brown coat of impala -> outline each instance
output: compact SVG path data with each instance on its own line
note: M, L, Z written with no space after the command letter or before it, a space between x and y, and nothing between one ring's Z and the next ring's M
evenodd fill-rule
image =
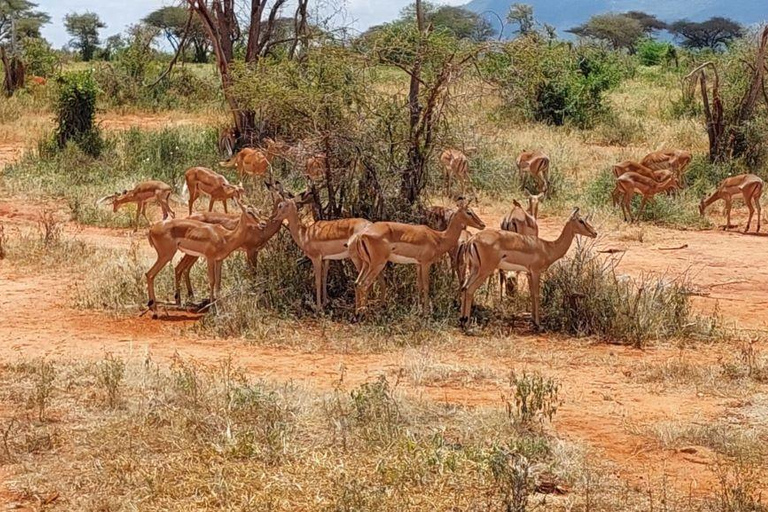
M270 138L266 138L266 149L243 148L238 153L228 160L219 163L220 166L227 168L236 168L241 177L247 175L262 177L266 176L272 161L276 156L280 156L288 149L284 142L277 142Z
M469 166L467 156L462 152L456 149L448 148L443 151L440 156L440 161L443 166L446 186L446 196L450 198L451 192L451 181L453 177L460 182L462 195L465 193L466 185L469 179Z
M744 233L748 232L755 210L757 211L757 232L759 232L761 227L761 207L760 200L762 195L764 182L761 178L753 174L743 174L727 178L723 180L717 190L706 198L702 199L699 207L700 215L703 216L706 208L715 202L722 199L725 202L727 223L725 227L727 229L732 227L730 220L733 196L742 195L749 210L749 219L744 231Z
M525 151L520 154L515 162L521 175L529 172L536 182L540 192L546 195L549 185L549 180L550 158L544 152L536 150L537 151Z
M404 224L393 222L378 222L371 225L350 240L349 244L351 256L359 270L356 282L356 311L360 312L366 305L368 291L374 280L379 277L387 262L417 265L417 273L422 305L428 310L429 304L429 272L432 264L448 251L457 246L461 235L466 227L484 229L485 225L469 207L466 201L461 199L456 210L446 230L438 231L423 225Z
M528 209L526 210L517 200L513 200L513 208L502 220L500 224L501 230L517 233L522 235L538 237L539 229L537 221L538 213L538 203L540 196L528 195ZM518 280L508 281L506 271L499 269L500 293L500 297L503 296L505 289L508 295L514 294L514 284Z
M154 278L170 262L178 251L194 257L204 257L207 261L210 290L209 300L213 302L220 291L222 261L235 250L242 246L248 235L249 228L260 225L260 220L253 209L241 206L241 217L234 230L229 230L221 225L207 224L196 220L182 219L167 220L154 224L150 229L148 235L149 242L158 255L156 261L146 274L149 298L148 307L154 310L156 306L156 300L154 288ZM176 290L180 286L176 282Z
M634 161L627 160L613 166L613 173L616 178L628 173L633 172L650 179L660 182L664 182L671 176L677 176L672 170L654 170ZM622 193L617 184L612 193L612 199L614 207L618 204Z
M327 157L325 153L319 153L305 159L305 175L307 179L313 182L320 182L324 180L326 175Z
M621 205L625 221L632 222L633 220L630 206L632 198L636 193L642 195L642 201L635 220L639 219L643 212L647 201L657 194L665 191L674 189L679 187L676 177L670 175L664 182L660 182L633 172L629 172L622 175L617 179L616 186L618 193L621 197Z
M228 212L227 205L227 200L231 199L236 200L241 200L244 194L243 184L231 185L225 177L205 167L192 167L185 171L184 195L189 194L188 206L190 216L192 213L193 206L200 194L205 194L209 196L209 212L213 210L213 206L216 201L222 201L225 213Z
M641 163L644 166L652 170L669 170L673 171L678 179L681 179L692 158L691 152L684 150L663 150L650 153L644 157Z
M539 305L540 301L540 281L542 273L567 253L576 235L581 235L595 238L598 234L589 223L589 218L583 219L579 216L578 208L573 211L560 236L554 241L498 230L484 230L473 236L467 243L467 256L469 260L469 274L462 286L462 294L460 324L465 325L469 322L474 295L477 290L496 269L527 272L529 276L529 281L533 321L536 326L540 325Z
M293 240L312 262L315 278L316 302L318 310L322 311L324 305L327 301L327 277L330 260L343 260L350 257L349 253L348 242L353 235L360 232L371 224L369 220L353 218L325 221L316 221L306 225L299 220L297 203L293 199L287 198L280 202L277 207L273 219L281 221L286 220Z
M455 207L433 206L427 209L425 217L425 224L432 229L439 231L444 231L450 223L451 219L457 210ZM465 264L462 263L460 250L462 243L466 242L471 236L470 232L463 230L459 238L457 246L450 248L448 254L453 272L457 275L459 282L463 281L465 274Z
M169 199L172 192L172 187L161 181L151 180L140 183L130 190L125 190L121 193L116 193L110 196L106 196L98 201L100 203L110 201L113 206L113 211L117 212L122 205L130 203L137 203L136 217L134 230L138 230L140 215L143 215L149 224L151 224L146 215L146 202L152 200L156 201L161 208L164 220L170 217L174 218L175 214L169 205Z

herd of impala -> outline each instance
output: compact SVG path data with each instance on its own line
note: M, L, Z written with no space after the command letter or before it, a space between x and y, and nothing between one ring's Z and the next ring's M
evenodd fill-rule
M515 199L512 210L503 218L499 229L488 229L462 196L454 208L434 206L426 211L426 225L371 221L359 218L305 222L300 215L303 206L312 200L309 192L294 195L270 178L266 183L273 200L273 214L267 219L261 219L252 208L241 204L244 193L243 184L233 185L223 176L205 167L192 167L185 172L184 190L188 196L189 217L178 220L169 205L172 187L160 181L144 181L133 189L105 197L99 202L111 202L114 210L127 203L137 203L136 227L148 201L156 201L162 209L163 221L150 225L148 236L150 244L157 254L157 260L146 274L149 298L148 307L154 312L157 306L154 288L155 276L181 251L184 255L175 268L175 304L181 305L181 282L183 278L190 299L194 298L189 271L200 256L206 258L210 291L205 304L213 303L220 292L222 263L235 249L244 251L250 264L255 267L259 251L285 224L297 245L313 264L317 309L321 310L328 301L326 284L330 260L350 259L359 273L355 281L355 310L358 314L366 309L369 290L376 280L379 284L381 298L386 294L382 272L387 263L416 265L421 306L429 309L429 280L431 266L447 254L460 284L460 325L467 325L475 292L494 272L499 271L501 294L514 292L505 272L527 273L530 290L532 317L535 326L540 325L539 292L542 273L566 254L576 236L597 237L597 232L575 207L556 241L538 238L538 206L548 192L550 159L543 151L524 151L516 161L519 172L530 174L538 186L539 195L527 194L527 209ZM654 194L679 188L686 168L691 160L691 153L683 150L654 151L640 162L626 161L613 166L616 182L612 197L615 205L620 203L625 220L632 221L630 203L635 194L643 196L637 217ZM700 203L700 215L712 202L725 200L728 229L733 197L742 195L749 210L748 232L755 210L757 214L757 232L760 228L763 181L755 175L745 174L726 178L717 189ZM289 147L267 138L265 150L245 148L220 166L237 168L240 175L267 177L274 156L285 155ZM468 152L475 148L446 149L440 156L449 195L451 179L458 180L464 193L469 177ZM328 160L324 152L305 156L305 175L309 181L322 181L328 171ZM208 212L193 213L193 205L202 193L209 197ZM228 214L226 202L231 199L240 207L240 213ZM212 212L215 201L223 202L224 213ZM466 228L480 230L473 235Z

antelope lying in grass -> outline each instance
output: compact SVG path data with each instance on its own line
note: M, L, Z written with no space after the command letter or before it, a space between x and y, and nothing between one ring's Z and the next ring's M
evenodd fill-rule
M579 215L579 209L575 208L559 237L553 241L543 240L534 236L528 236L510 232L490 229L479 232L467 242L467 254L469 262L468 276L462 286L460 325L465 326L469 323L474 295L477 290L495 270L528 272L534 326L540 326L540 285L541 275L554 263L567 253L576 235L580 235L595 238L598 234L589 223L589 217L582 219Z
M763 180L759 177L753 174L743 174L730 177L722 181L717 190L702 200L699 207L700 215L703 216L706 208L715 202L722 199L725 203L726 215L726 224L725 229L729 229L736 226L731 225L730 219L733 197L741 195L749 210L749 218L744 233L747 233L750 227L755 209L757 212L757 228L756 232L759 232L761 227L761 206L760 201L763 190Z
M118 192L112 195L99 199L97 203L111 202L113 208L113 212L117 212L121 206L130 203L136 203L137 207L134 231L138 230L140 215L143 215L149 225L151 223L146 214L146 202L153 200L157 202L163 213L163 221L169 217L175 217L175 212L169 207L169 199L173 189L165 183L160 181L151 180L140 183L130 190L124 190L122 193Z
M193 167L185 171L185 181L183 195L189 195L188 203L190 216L192 213L193 206L200 194L203 193L209 196L209 212L213 210L214 203L220 200L223 204L225 213L228 212L227 205L227 200L232 199L236 201L241 200L245 192L242 183L235 185L231 185L225 177L205 167Z

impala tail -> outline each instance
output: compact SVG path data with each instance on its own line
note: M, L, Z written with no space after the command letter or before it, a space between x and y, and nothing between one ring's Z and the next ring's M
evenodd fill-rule
M468 272L466 272L465 277L461 285L461 289L462 291L466 290L469 283L472 278L472 276L480 266L480 258L476 243L473 239L459 246L459 251L457 256L460 266L464 262L468 263Z
M228 160L219 162L219 166L227 168L231 168L236 166L237 155L235 154Z
M360 234L357 237L350 240L350 245L349 249L355 251L361 264L361 269L355 281L356 286L360 285L361 277L365 274L364 270L370 267L371 261L371 254L370 241L368 235Z

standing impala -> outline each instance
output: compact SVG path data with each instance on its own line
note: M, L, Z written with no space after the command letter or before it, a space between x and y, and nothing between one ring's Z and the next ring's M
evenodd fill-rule
M423 225L416 225L391 222L378 222L371 225L350 240L349 245L352 258L359 270L356 282L356 312L361 312L366 305L368 291L373 282L381 273L387 262L417 265L417 276L422 305L426 311L429 307L429 272L432 264L452 248L457 246L462 231L468 226L483 230L486 226L469 207L467 201L461 198L446 230L437 231Z
M501 230L517 233L522 235L538 237L539 230L537 221L538 213L538 202L541 195L528 195L528 210L525 210L517 200L513 200L513 208L502 220L500 226ZM515 286L517 281L517 275L513 281L507 281L506 270L499 270L500 292L500 297L503 297L505 289L508 295L512 295Z
M537 184L540 192L546 195L549 185L549 179L550 159L544 152L538 151L525 151L520 154L516 160L516 164L521 175L528 173L533 177Z
M163 221L169 216L173 218L175 214L168 204L169 199L172 192L172 188L164 182L151 180L139 183L131 190L125 190L121 193L117 192L114 194L100 199L98 203L110 201L113 206L113 211L116 213L121 206L128 203L137 203L137 208L134 232L138 229L140 215L143 215L147 222L151 224L146 215L146 201L155 200L161 208L163 213Z
M242 178L245 175L264 177L269 169L272 161L275 157L283 154L287 149L287 144L268 138L265 139L266 145L266 149L243 148L238 153L228 160L219 163L220 166L227 168L235 167Z
M342 260L350 257L348 243L351 237L371 224L367 219L354 218L325 221L316 221L308 225L303 224L298 217L298 209L296 201L290 198L285 198L278 204L273 219L279 221L287 220L289 230L294 241L308 258L312 261L315 279L316 299L317 310L322 311L324 304L327 300L327 277L330 260Z
M721 199L725 201L727 223L725 229L736 227L731 225L730 217L733 197L739 195L743 196L745 203L749 210L749 218L744 233L747 233L751 224L754 212L757 211L757 232L759 232L761 227L761 206L760 201L762 194L764 182L761 178L753 174L743 174L724 179L714 193L702 200L699 207L700 215L704 216L705 209L713 203Z
M691 152L684 150L663 150L650 153L643 158L642 165L653 170L672 170L675 174L679 181L693 158Z
M214 302L221 285L221 269L223 260L236 249L242 246L248 235L249 227L258 226L261 221L251 208L240 205L242 213L235 229L229 230L220 225L206 224L198 221L186 219L177 219L159 222L150 227L148 236L149 242L158 255L156 261L146 274L149 299L148 307L154 311L156 307L156 300L154 288L154 278L170 262L178 251L190 256L206 258L207 262L210 289L209 302Z
M225 213L228 212L227 207L227 200L231 199L236 200L241 200L245 192L242 183L235 185L231 185L225 177L205 167L193 167L185 171L185 182L183 195L189 194L188 206L190 216L192 213L192 209L195 202L202 192L210 196L208 212L213 211L213 206L216 201L222 201Z
M467 253L469 261L469 274L462 288L462 297L460 323L464 327L469 321L475 291L496 269L528 272L533 321L537 328L540 324L540 281L542 273L567 253L576 235L581 235L595 238L598 234L589 223L589 217L582 220L577 207L571 215L560 236L554 241L543 240L537 237L497 230L484 230L473 236L467 244Z
M639 219L643 212L647 201L658 193L674 189L680 187L675 176L671 175L663 182L659 182L654 179L648 178L637 173L629 172L620 176L617 180L616 185L616 189L613 194L622 197L621 202L622 210L625 221L632 222ZM630 206L632 198L636 194L642 195L642 201L636 217L633 219Z
M462 195L465 193L466 185L469 179L469 175L468 158L464 153L456 149L448 148L443 151L440 156L440 161L443 166L446 185L446 196L450 198L451 190L451 178L454 177L460 182ZM467 152L474 151L474 148L467 148Z

